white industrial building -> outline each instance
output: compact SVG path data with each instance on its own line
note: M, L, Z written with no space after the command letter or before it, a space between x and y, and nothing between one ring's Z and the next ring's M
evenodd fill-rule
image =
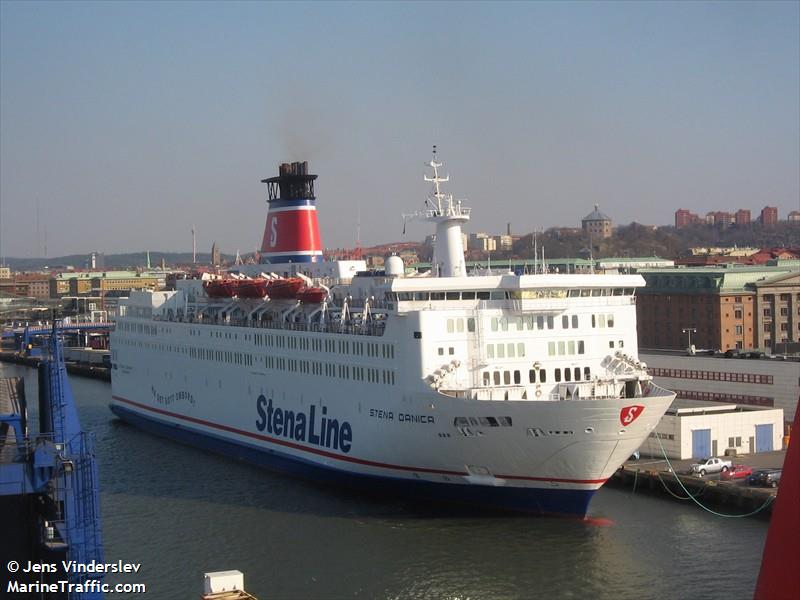
M744 454L781 450L783 445L783 410L726 404L708 404L701 406L685 406L677 399L639 450L644 454L659 458L665 452L669 459L699 459L733 453Z
M642 351L638 357L648 365L648 370L658 385L676 392L678 399L697 401L695 405L713 403L742 405L783 410L785 434L793 421L800 397L800 362L796 359L781 360L765 358L755 359L730 358L702 355L688 356L685 352L671 351Z

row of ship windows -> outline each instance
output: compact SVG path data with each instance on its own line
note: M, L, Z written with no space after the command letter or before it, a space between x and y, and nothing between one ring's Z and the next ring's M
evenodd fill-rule
M454 417L454 427L475 426L502 427L512 427L512 418L508 416L493 417Z
M585 346L583 340L569 341L548 342L548 356L554 356L585 354ZM608 345L610 349L619 348L624 348L624 340L620 339L621 340L609 340Z
M394 359L395 353L393 344L331 339L326 339L291 336L270 333L262 334L252 334L253 341L256 346L261 346L320 352L324 352L358 356L379 357L385 359ZM122 330L145 335L159 336L159 328L150 324L120 322L117 326ZM216 338L238 340L238 334L229 332L210 331L210 336ZM198 330L190 329L190 336L200 335ZM168 334L172 331L162 327L162 334ZM243 334L245 341L250 341L251 335Z
M486 344L486 359L503 358L524 358L526 355L525 343L497 343L497 344ZM552 341L548 342L548 356L554 356L579 355L585 354L585 344L584 340L567 340L565 341ZM454 347L438 347L437 352L439 356L450 355L454 355ZM609 348L624 348L624 340L609 340Z
M538 315L492 317L490 323L491 332L524 331L555 329L556 319L552 316ZM475 332L475 318L448 318L446 324L447 333L462 333L466 331L471 333ZM593 328L614 328L614 314L591 314L591 324ZM579 315L561 315L561 329L576 329L580 327Z
M564 435L568 436L570 435L574 435L574 430L551 430L545 431L540 428L527 428L525 433L529 436L533 437L556 436Z
M522 383L522 372L519 370L495 370L493 371L483 371L482 376L483 386L498 385L519 385ZM555 382L587 381L591 380L591 371L590 367L584 367L582 371L580 367L572 368L555 368L553 372ZM528 383L547 383L547 369L530 369L529 374Z
M147 319L152 318L153 312L152 307L143 307L133 305L135 306L128 306L124 307L125 313L131 316L141 318L145 318Z
M582 340L568 340L566 341L552 341L548 342L548 356L554 356L558 355L561 356L566 355L585 354L585 342Z
M508 344L499 343L497 344L487 344L486 349L486 354L487 358L506 358L525 357L525 343L506 343Z
M287 358L278 356L265 356L265 368L275 370L281 370L298 373L371 383L380 383L384 385L395 385L396 383L394 371L385 369L331 363Z
M555 317L542 315L526 315L513 317L493 317L489 325L492 332L503 331L516 331L554 329L556 322ZM590 314L592 328L614 328L614 314ZM562 315L560 320L562 329L580 329L580 320L579 315Z
M128 323L120 320L116 325L116 329L144 335L156 336L159 334L158 327L144 323Z
M386 301L411 301L480 300L534 299L546 298L591 297L634 295L634 288L598 288L596 289L547 289L503 291L498 290L492 291L459 291L437 292L420 291L414 292L385 292Z
M287 336L271 333L263 334L254 334L254 343L258 346L285 348L296 350L333 353L358 356L379 357L385 359L395 359L394 345L390 344L336 339L313 338L297 336Z
M165 326L158 326L145 323L129 323L125 321L118 321L116 325L116 330L153 336L161 336L172 335L173 329ZM238 334L229 331L221 332L223 331L208 330L209 337L223 339L238 340ZM190 328L189 335L193 337L198 337L202 334L200 329ZM246 341L250 339L250 335L243 335Z
M346 379L391 385L395 385L395 372L388 370L381 370L373 368L310 361L271 356L264 356L264 364L266 368ZM191 347L187 348L162 344L148 344L140 341L122 340L123 345L154 349L164 351L172 351L185 354L191 358L244 366L253 366L256 358L250 354L230 351Z
M215 349L190 347L159 343L149 343L138 340L123 339L115 341L117 345L142 348L164 352L171 352L185 355L193 359L215 361L215 362L239 365L244 366L253 366L255 362L255 357L247 353ZM112 359L117 354L112 350Z
M205 360L212 360L216 362L222 362L230 364L235 364L245 366L253 366L254 362L254 358L252 355L239 352L201 348L190 347L189 352L190 358Z
M475 332L475 318L469 317L471 318L448 318L446 326L447 328L447 333L463 333L465 330L465 323L466 325L466 330L471 333Z
M698 370L675 369L655 367L650 367L648 371L654 376L689 379L720 381L763 384L772 385L774 381L773 375L754 374L750 373L720 372Z

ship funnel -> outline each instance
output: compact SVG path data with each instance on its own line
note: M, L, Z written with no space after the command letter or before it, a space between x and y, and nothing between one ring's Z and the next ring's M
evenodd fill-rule
M314 190L314 181L318 175L308 174L308 162L283 163L279 167L279 175L261 181L267 185L269 207L261 249L262 263L316 262L322 259L322 249L319 231Z

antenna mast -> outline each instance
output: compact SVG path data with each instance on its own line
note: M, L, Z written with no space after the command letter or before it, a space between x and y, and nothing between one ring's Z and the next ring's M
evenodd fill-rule
M464 258L464 249L461 226L469 220L471 209L462 206L461 201L454 202L452 195L442 192L441 184L449 181L449 175L443 177L439 176L439 169L444 164L437 161L437 148L434 144L432 160L425 164L433 169L433 177L424 175L424 181L434 183L433 193L426 198L426 210L404 215L404 219L411 219L425 221L436 224L436 233L432 267L435 274L445 277L455 277L466 276L466 266Z
M437 150L437 146L433 144L433 156L431 161L427 165L433 168L434 173L433 177L424 176L425 181L434 183L434 191L433 196L428 198L428 203L433 209L437 211L439 216L443 216L445 213L443 206L443 199L447 204L447 210L449 213L452 208L452 196L441 192L440 184L449 181L449 174L444 177L439 177L438 171L439 167L443 166L443 163L436 161Z

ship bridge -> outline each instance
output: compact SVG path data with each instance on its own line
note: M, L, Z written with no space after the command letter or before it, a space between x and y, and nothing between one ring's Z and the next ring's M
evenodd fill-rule
M533 275L519 276L509 274L493 276L439 278L396 278L384 289L383 298L389 308L396 308L400 313L428 308L464 307L468 304L480 308L499 308L516 312L551 310L557 312L585 304L610 306L634 303L634 296L636 289L645 285L643 278L637 275Z

